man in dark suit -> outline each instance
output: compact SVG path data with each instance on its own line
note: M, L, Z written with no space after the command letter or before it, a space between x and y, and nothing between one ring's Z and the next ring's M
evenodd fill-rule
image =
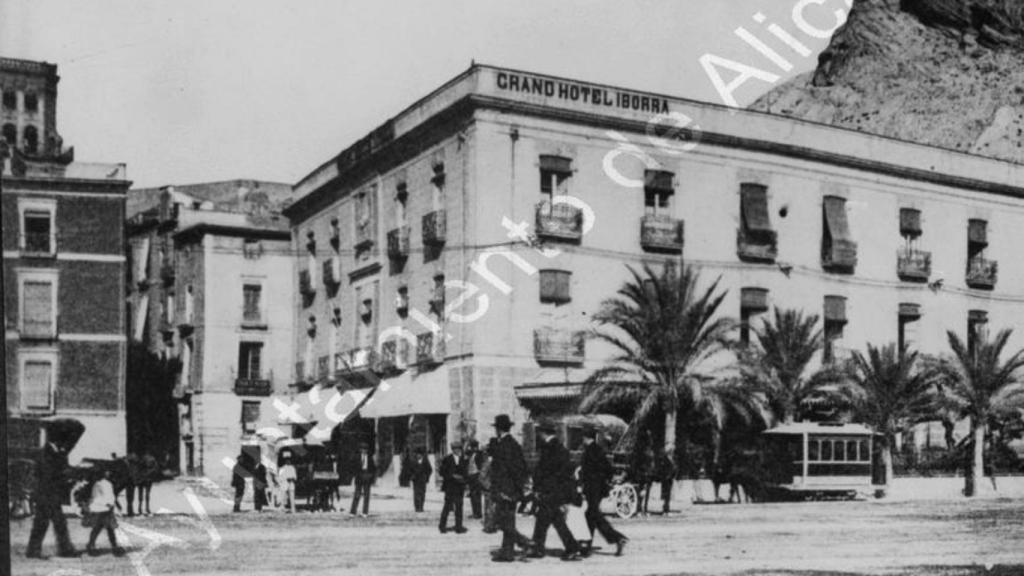
M355 459L354 492L349 514L352 516L356 515L357 509L361 497L363 500L363 507L361 517L367 517L369 508L371 487L376 477L376 467L373 456L369 451L369 445L365 443L361 443L359 449L359 454Z
M432 467L427 457L424 448L420 447L416 449L414 457L407 462L405 474L408 479L412 484L414 500L414 510L417 512L423 512L427 484L433 472Z
M444 458L440 467L440 474L442 478L442 489L445 499L439 522L439 530L442 534L447 532L447 520L450 512L454 512L455 518L455 524L454 531L459 534L467 532L463 525L463 504L467 479L468 459L463 455L461 443L456 442L451 444L451 453Z
M469 463L468 470L468 481L469 497L471 505L472 518L479 519L483 518L482 505L482 494L483 488L480 479L480 473L486 461L486 457L480 449L478 443L475 439L469 441L466 456Z
M614 469L608 459L606 452L597 441L597 430L593 428L584 429L583 440L583 451L580 468L580 480L587 505L586 518L593 542L593 535L596 529L608 543L616 545L616 555L621 556L628 539L612 527L606 517L601 513L600 504L603 498L608 494L610 482L614 473ZM590 552L592 545L587 547L586 554Z
M58 545L58 557L78 557L79 553L75 549L71 542L62 506L62 502L68 490L67 480L68 464L68 446L58 438L48 442L43 449L38 461L37 475L34 493L35 512L26 556L30 558L43 558L41 550L43 541L50 523L52 522Z
M490 496L495 505L495 520L503 535L500 551L491 560L498 562L515 562L514 546L518 545L524 548L530 548L532 544L529 539L517 531L515 524L516 516L516 504L522 497L527 478L527 467L520 444L511 436L512 421L507 414L499 414L494 421L497 437L490 454L491 460L489 475L491 479Z
M563 544L564 550L561 559L567 561L573 561L581 559L579 545L566 524L566 514L568 505L575 499L575 484L573 476L574 471L569 452L556 437L554 424L542 422L536 428L542 437L538 447L539 459L534 475L534 489L537 503L536 520L533 538L536 547L529 556L539 558L544 557L544 545L549 527L553 525Z

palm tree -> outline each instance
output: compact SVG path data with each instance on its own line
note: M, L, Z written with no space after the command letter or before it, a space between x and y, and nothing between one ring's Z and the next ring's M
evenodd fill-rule
M677 423L681 412L700 411L720 423L724 419L727 406L740 406L751 401L750 396L737 394L733 385L713 378L713 358L728 349L726 338L735 325L732 319L715 316L727 292L718 288L720 278L704 290L698 290L699 274L688 265L680 271L670 262L659 272L646 265L639 271L629 268L632 277L617 292L617 296L604 301L595 318L599 325L594 337L614 347L616 353L607 366L597 371L588 381L588 389L581 400L580 409L586 413L612 405L634 407L633 425L637 427L647 427L655 415L664 415L664 451L675 466L676 460Z
M857 419L870 426L881 435L881 453L885 469L883 494L887 491L893 477L892 451L897 433L905 432L913 424L934 418L936 411L935 395L936 389L936 371L920 362L918 353L902 347L897 353L897 346L893 343L879 349L869 344L866 356L857 351L853 355L850 375L854 385L841 388L848 403Z
M761 325L752 327L758 346L739 351L741 376L750 388L763 394L777 422L793 423L804 404L809 401L827 396L827 387L839 379L835 368L825 367L805 377L807 368L815 354L823 348L822 329L817 326L819 317L813 314L805 316L801 310L775 308L773 318L767 319Z
M982 478L984 467L984 443L986 426L991 418L1024 406L1024 375L1018 373L1024 365L1024 349L1017 351L1004 362L999 361L1013 330L1001 330L991 341L983 330L970 347L952 331L947 331L947 338L954 357L941 360L936 367L940 370L942 390L945 399L959 406L960 413L970 418L970 423L973 453L969 472L965 476L965 496L973 496Z

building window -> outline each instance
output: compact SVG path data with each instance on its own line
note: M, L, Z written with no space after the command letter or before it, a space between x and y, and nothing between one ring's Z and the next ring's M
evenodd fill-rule
M846 305L846 298L841 296L826 296L824 302L824 348L823 359L824 363L831 363L841 359L842 341L844 334L844 328L847 322Z
M848 223L845 198L826 195L823 205L822 265L827 269L849 273L854 270L857 260L857 246L852 237Z
M443 162L438 162L433 165L433 175L431 179L432 191L432 210L436 211L444 209L445 205L445 185L446 181L445 166Z
M243 284L243 321L257 323L262 321L262 286L258 284Z
M741 183L741 224L745 233L754 236L773 232L768 211L767 187L763 185L754 183Z
M396 308L396 312L399 316L404 318L408 314L409 304L408 288L406 286L402 286L397 289L396 301L395 304Z
M443 318L446 299L445 296L445 279L444 275L436 275L434 278L434 284L431 298L429 304L431 312L439 318Z
M907 303L899 303L898 328L898 336L897 343L900 350L913 350L916 344L920 317L921 317L920 308L919 304Z
M357 248L365 248L373 243L376 231L374 225L376 219L375 208L376 189L372 187L370 191L364 191L355 196L355 239Z
M175 313L176 295L173 289L168 291L166 295L165 314L165 319L168 324L173 324L175 320Z
M16 92L12 91L4 91L2 96L3 108L7 110L16 110L17 106Z
M556 195L565 195L569 193L569 183L572 174L571 159L556 156L542 155L540 159L540 191L546 201L550 201Z
M408 217L407 210L407 201L408 197L407 182L401 181L396 185L395 198L395 208L396 226L400 227L406 225Z
M262 255L263 251L261 242L257 239L247 238L243 240L243 256L247 259L259 259Z
M185 302L185 322L191 325L194 321L194 289L191 284L186 287Z
M316 244L315 231L311 230L307 232L307 238L306 247L311 256L316 254Z
M244 401L243 399L242 404L241 418L242 430L244 434L252 434L256 432L256 427L260 417L260 401Z
M740 316L741 320L740 329L740 340L743 345L748 345L750 342L750 335L753 322L762 314L768 310L768 290L763 288L749 287L741 288L741 299Z
M19 332L23 338L38 338L51 339L56 337L57 271L34 270L30 272L24 272L19 276L20 284L20 299L21 307Z
M24 108L27 113L34 113L38 112L39 105L38 101L38 97L36 93L28 92L24 94Z
M540 303L552 303L558 305L569 303L571 300L571 272L563 270L541 270L539 279L540 285Z
M26 153L31 154L36 154L38 151L39 138L38 129L34 126L31 125L24 128L23 135L23 148Z
M979 341L986 339L988 318L987 312L982 310L970 310L968 313L967 338L967 343L969 354L973 355Z
M644 176L645 210L645 216L671 216L671 201L674 194L673 180L674 174L670 172L657 170L645 170Z
M336 253L340 251L340 224L338 218L331 218L330 223L331 237L330 235L329 243Z
M921 214L919 210L910 208L900 208L900 233L904 240L908 249L916 248L914 242L919 238L922 233L921 220Z
M2 131L3 139L7 142L8 146L12 148L16 146L17 134L17 129L15 125L9 123L4 125Z
M261 379L261 360L263 345L261 342L240 342L239 346L238 363L238 379L251 380Z
M32 412L49 412L53 411L54 385L56 380L57 352L46 350L20 353L20 406L23 411Z
M55 234L54 217L56 205L51 201L33 199L19 203L19 209L21 217L21 229L20 248L26 253L53 255L55 246Z

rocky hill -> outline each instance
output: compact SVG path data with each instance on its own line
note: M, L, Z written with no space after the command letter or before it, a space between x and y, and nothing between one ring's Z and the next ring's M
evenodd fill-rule
M762 96L751 108L1006 160L1024 164L1024 0L856 0L845 25L835 33L827 49L821 53L816 70L797 77Z

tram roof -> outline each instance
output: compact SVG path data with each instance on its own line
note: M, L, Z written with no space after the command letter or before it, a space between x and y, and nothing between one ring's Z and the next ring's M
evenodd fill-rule
M805 422L784 424L763 432L767 434L838 434L861 435L873 435L875 432L871 429L861 424L840 424Z

